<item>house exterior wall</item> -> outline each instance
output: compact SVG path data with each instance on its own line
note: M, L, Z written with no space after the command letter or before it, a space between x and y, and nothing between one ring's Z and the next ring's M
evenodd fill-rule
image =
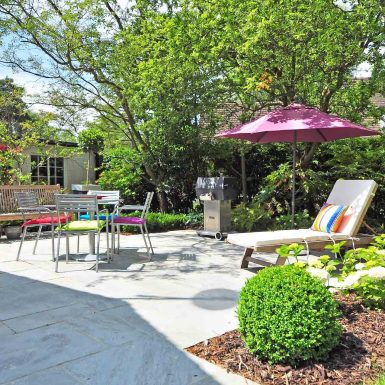
M88 153L87 153L71 158L64 158L64 182L65 188L70 189L72 184L79 184L84 183L87 179L87 171ZM89 181L91 184L95 183L95 155L91 152L90 164Z
M63 167L64 165L64 178L63 187L68 190L71 190L71 184L80 184L86 181L87 177L87 173L88 153L84 153L82 154L72 155L68 157L62 156L59 154L56 156L64 158ZM41 151L39 151L35 148L32 147L25 151L26 159L21 169L23 174L31 174L31 155L41 155ZM92 151L90 154L90 165L89 180L91 184L95 183L95 155Z

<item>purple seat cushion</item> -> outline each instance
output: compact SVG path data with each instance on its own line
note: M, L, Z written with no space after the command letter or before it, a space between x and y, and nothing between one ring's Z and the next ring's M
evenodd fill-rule
M114 218L114 223L121 224L137 225L141 225L146 223L146 220L139 217L123 217L119 216Z

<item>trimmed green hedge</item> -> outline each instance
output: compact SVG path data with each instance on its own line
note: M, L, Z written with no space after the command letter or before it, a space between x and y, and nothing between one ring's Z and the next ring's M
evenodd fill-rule
M342 328L338 318L340 314L337 303L327 289L320 280L314 278L305 270L291 265L286 266L265 268L252 278L247 281L240 294L238 309L238 315L240 326L240 331L249 350L260 358L273 363L285 363L296 364L306 361L326 359L329 353L338 343L342 332Z
M186 214L180 213L168 213L150 212L147 217L147 225L149 232L158 232L174 230L197 227L201 225L203 221L203 213L190 213ZM122 229L123 231L132 232L139 232L139 228L132 226L123 226ZM133 212L129 214L126 214L126 216L140 216L140 212Z

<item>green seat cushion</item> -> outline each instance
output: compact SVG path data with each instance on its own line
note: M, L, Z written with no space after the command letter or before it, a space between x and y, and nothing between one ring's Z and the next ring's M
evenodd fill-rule
M96 220L83 220L79 221L73 221L66 224L62 226L60 226L60 230L65 231L88 231L92 230L97 231L102 229L105 225L105 221L99 220L99 228L98 225L98 221Z

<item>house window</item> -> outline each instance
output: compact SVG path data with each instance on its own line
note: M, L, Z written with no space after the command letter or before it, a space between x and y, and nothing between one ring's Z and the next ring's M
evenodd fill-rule
M64 162L63 158L49 158L37 155L31 155L31 179L32 183L49 184L49 185L60 184L60 186L64 186Z

